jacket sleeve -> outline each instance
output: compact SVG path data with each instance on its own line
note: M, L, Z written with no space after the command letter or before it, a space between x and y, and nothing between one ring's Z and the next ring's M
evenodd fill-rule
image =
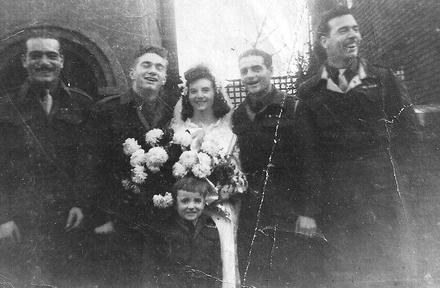
M299 189L301 201L303 203L303 207L298 211L300 215L312 217L320 213L320 200L321 182L320 163L317 149L315 131L313 125L313 116L311 111L303 101L299 100L295 109L295 126L297 146L299 158L301 172L299 179Z
M387 70L385 74L382 78L383 84L385 88L383 91L384 95L385 111L388 118L388 129L390 137L391 150L397 161L406 166L408 161L413 162L415 154L415 146L419 143L420 133L418 125L416 120L416 116L407 90L403 83L397 79L391 71Z

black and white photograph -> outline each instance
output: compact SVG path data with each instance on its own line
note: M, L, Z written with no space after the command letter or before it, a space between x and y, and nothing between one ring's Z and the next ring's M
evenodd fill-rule
M378 288L440 288L440 0L2 0L0 14L0 288Z

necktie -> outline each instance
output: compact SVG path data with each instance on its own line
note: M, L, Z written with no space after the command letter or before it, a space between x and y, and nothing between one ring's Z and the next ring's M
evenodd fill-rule
M44 110L47 115L49 114L52 107L53 101L53 99L50 93L49 89L45 89L45 93L43 99L40 101L42 106Z
M344 92L346 92L347 88L348 88L349 84L344 74L345 70L346 69L340 69L338 75L338 85L340 89Z

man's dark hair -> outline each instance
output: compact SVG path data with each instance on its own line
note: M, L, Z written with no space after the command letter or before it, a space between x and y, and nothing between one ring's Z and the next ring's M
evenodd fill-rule
M27 52L27 41L31 39L35 39L39 38L46 39L51 39L56 40L59 44L59 52L62 56L62 44L60 40L56 34L48 30L43 28L38 28L40 29L31 29L24 32L25 40L23 44L21 53L24 57L25 56Z
M264 64L267 68L271 68L272 66L272 55L262 50L258 49L250 49L244 52L239 56L239 60L240 60L245 57L252 56L260 56L263 58Z
M352 13L350 9L344 6L339 5L334 8L325 12L321 15L321 19L317 29L317 37L319 38L322 36L327 36L330 31L330 26L329 28L328 22L333 19L339 17L346 15L352 15Z
M203 65L198 65L190 69L185 72L184 75L186 82L187 92L182 98L182 107L181 118L185 121L189 118L193 117L194 110L192 106L189 101L189 88L190 84L198 80L202 79L206 79L211 82L214 93L213 110L214 116L218 119L222 117L227 114L230 110L230 108L226 101L224 96L221 91L218 90L215 78L210 71L209 68Z
M156 54L161 57L165 59L168 63L168 51L164 48L156 46L150 45L146 46L143 46L138 49L135 53L134 55L134 59L133 64L136 65L138 58L145 54L150 53Z
M327 55L325 49L321 45L321 36L328 36L329 32L330 32L329 21L335 18L340 17L346 15L353 15L352 11L348 8L341 5L339 5L325 12L321 15L321 19L317 29L316 37L314 45L314 53L317 58L319 63L321 64L327 59Z

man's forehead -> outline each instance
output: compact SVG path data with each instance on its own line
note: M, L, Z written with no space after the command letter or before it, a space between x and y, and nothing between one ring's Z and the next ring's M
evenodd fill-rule
M137 63L150 62L156 64L162 64L166 66L168 62L167 61L167 60L155 53L146 53L137 58Z
M26 41L26 47L28 52L31 51L54 51L59 52L60 48L60 44L59 44L58 40L51 38L45 38L40 37L36 38L31 38Z
M250 55L244 57L239 60L239 67L242 68L250 67L255 66L264 66L265 68L264 59L262 56L256 55Z
M350 14L346 14L338 17L333 18L328 21L328 25L330 29L331 30L335 28L337 29L344 26L356 26L358 25L356 20L355 20L354 16Z

